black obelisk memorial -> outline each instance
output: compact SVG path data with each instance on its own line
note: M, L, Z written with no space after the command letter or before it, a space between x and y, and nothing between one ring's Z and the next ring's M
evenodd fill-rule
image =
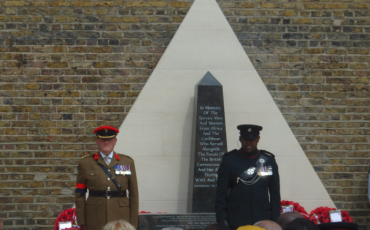
M196 103L195 136L194 135L195 141L193 144L194 152L193 160L194 169L193 180L190 189L193 188L190 192L192 197L191 212L194 213L215 213L215 202L217 179L217 172L222 159L223 154L227 151L225 120L223 93L222 85L217 80L210 72L207 72L197 85L195 96Z
M215 208L215 200L217 180L217 171L223 155L227 151L226 138L224 107L222 86L209 71L196 86L195 99L195 111L193 145L193 150L192 163L190 166L190 173L189 200L188 213L176 214L164 213L166 214L140 214L138 230L159 230L163 229L190 230L202 230L212 223L216 223Z

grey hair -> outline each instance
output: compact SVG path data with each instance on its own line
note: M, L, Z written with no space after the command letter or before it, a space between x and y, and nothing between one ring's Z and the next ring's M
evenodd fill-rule
M122 220L115 220L117 221L112 221L108 223L104 226L103 230L136 230L134 226L132 226L129 222Z

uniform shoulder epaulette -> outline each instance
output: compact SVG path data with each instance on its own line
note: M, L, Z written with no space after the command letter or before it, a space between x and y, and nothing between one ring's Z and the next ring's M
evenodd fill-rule
M120 156L126 157L132 160L133 160L133 158L127 155L123 154L115 153L118 154Z
M238 151L239 150L235 149L233 150L228 152L223 155L223 157L227 156Z
M275 155L268 151L264 150L260 150L262 154L267 155L265 156L275 157Z

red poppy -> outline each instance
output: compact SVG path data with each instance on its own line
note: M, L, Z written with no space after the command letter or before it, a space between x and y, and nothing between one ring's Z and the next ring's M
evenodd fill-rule
M310 220L314 222L315 224L328 223L330 222L330 211L334 210L338 210L334 208L322 207L318 207L310 212L309 219ZM343 210L341 210L342 221L344 222L348 222L353 223L353 220L347 212Z
M280 212L282 213L282 206L286 206L293 205L293 211L295 211L301 214L305 219L309 219L309 216L306 210L298 203L290 201L283 200L282 202L281 200L281 208Z
M54 226L54 230L60 230L59 227L59 222L62 222L71 221L72 225L72 226L76 226L77 224L75 220L76 218L75 208L71 209L64 210L62 213L60 213L56 219L55 225ZM63 230L78 230L79 228L79 226L77 227L67 228Z

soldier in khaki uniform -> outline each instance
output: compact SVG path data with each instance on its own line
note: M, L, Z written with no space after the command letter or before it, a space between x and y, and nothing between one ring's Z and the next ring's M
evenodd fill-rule
M138 188L134 162L133 159L125 155L119 155L113 151L115 145L117 141L116 136L119 130L113 127L107 126L103 126L94 130L97 136L96 141L99 151L92 155L81 159L78 166L78 175L76 185L76 193L75 197L76 207L77 223L81 226L81 230L101 230L106 223L116 220L125 220L129 222L137 229L138 223ZM89 194L87 200L85 200L87 189Z

